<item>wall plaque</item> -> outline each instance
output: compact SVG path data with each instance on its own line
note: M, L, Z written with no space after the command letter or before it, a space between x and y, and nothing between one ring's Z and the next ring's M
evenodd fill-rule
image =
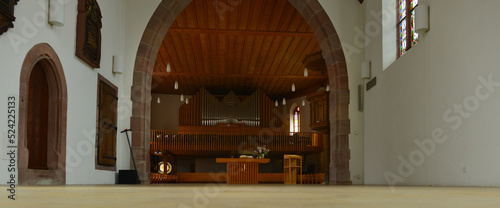
M100 9L98 4L96 0L78 0L77 32L76 37L76 56L94 68L100 68L101 50L101 39L102 17Z
M0 35L1 35L9 29L14 27L13 22L15 21L14 12L14 7L17 3L20 0L0 0Z

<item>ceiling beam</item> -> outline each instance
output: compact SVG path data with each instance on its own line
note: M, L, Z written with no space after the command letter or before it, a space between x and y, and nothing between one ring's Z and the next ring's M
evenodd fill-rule
M326 75L310 75L307 77L302 76L304 75L293 75L271 74L226 74L204 73L181 73L169 72L171 73L163 72L155 72L154 71L153 76L199 76L220 77L237 77L258 78L291 78L312 79L324 79L329 77Z
M220 35L243 36L265 36L278 37L276 36L285 37L292 37L311 38L315 38L314 33L309 32L303 33L305 32L279 32L259 31L237 30L222 30L204 29L192 28L194 29L188 28L170 28L167 33L188 34L205 34Z

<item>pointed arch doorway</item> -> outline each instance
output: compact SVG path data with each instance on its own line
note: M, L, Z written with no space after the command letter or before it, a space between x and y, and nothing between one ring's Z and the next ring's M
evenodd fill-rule
M288 0L299 12L312 29L318 42L321 46L323 58L325 59L328 70L329 83L331 87L329 107L330 130L330 156L331 160L330 167L329 183L333 185L340 185L351 184L350 178L349 163L350 156L349 143L350 124L348 108L349 100L348 76L344 53L342 49L341 43L333 24L318 0ZM149 169L150 165L149 144L151 98L151 83L155 60L164 36L176 18L192 0L162 0L150 20L144 32L137 52L134 70L131 97L133 108L131 120L132 138L132 146L140 178L142 183L149 183Z
M66 126L67 104L67 91L66 82L63 69L59 59L55 51L47 43L41 43L33 47L26 56L21 71L19 101L19 137L18 150L19 159L18 163L19 167L19 184L24 185L62 185L66 183Z

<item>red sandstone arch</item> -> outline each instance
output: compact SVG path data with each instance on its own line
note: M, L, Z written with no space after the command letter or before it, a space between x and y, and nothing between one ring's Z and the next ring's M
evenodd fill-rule
M349 161L350 157L349 142L350 124L348 108L349 100L348 74L344 55L339 37L330 19L320 4L317 0L288 0L301 14L313 31L321 47L328 68L329 82L332 89L330 93L330 136L331 152L330 175L329 180L331 184L351 184L349 168ZM149 146L151 82L156 57L160 46L169 28L176 18L192 0L163 0L158 7L151 18L145 30L140 43L135 62L131 97L133 104L133 110L131 119L132 139L133 152L136 160L140 178L143 183L149 183Z
M24 185L33 185L37 184L44 185L64 185L66 182L66 147L67 87L64 72L59 58L51 46L45 43L41 43L34 46L27 54L22 66L20 79L19 106L18 150L19 184ZM43 170L29 169L28 164L27 129L29 82L32 70L36 64L40 64L46 76L49 94L48 121L47 160L48 170Z

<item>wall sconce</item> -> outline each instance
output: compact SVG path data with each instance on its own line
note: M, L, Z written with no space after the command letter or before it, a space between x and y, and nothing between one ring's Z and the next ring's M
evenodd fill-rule
M368 61L363 61L361 64L361 78L364 79L370 79L371 77L371 63Z
M56 26L64 26L64 16L65 18L64 11L64 1L60 0L50 0L49 3L49 16L48 20L49 24Z
M302 106L305 106L306 104L305 100L302 100Z
M123 56L121 55L114 55L113 58L113 73L116 74L122 74L123 72Z
M424 4L419 4L415 9L415 31L420 34L422 34L428 31L429 29L429 6Z

